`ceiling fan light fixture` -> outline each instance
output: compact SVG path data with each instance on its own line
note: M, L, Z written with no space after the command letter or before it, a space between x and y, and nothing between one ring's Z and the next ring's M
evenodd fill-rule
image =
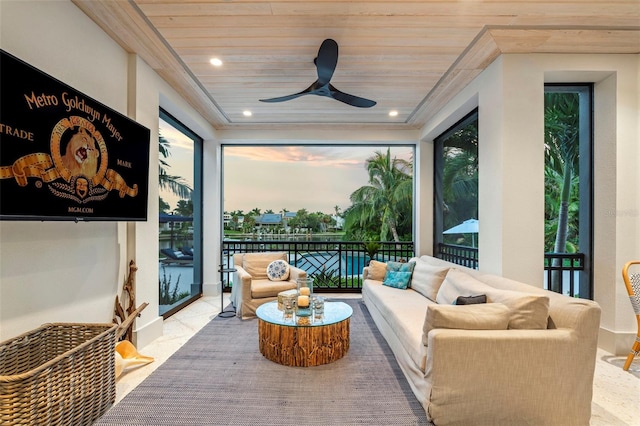
M398 111L396 110L392 110L387 114L391 117L395 117L398 116Z
M214 66L218 67L222 65L222 61L218 58L213 57L215 58L210 59L210 63Z
M246 117L250 117L252 116L252 112L248 110L244 110L243 113L244 116Z

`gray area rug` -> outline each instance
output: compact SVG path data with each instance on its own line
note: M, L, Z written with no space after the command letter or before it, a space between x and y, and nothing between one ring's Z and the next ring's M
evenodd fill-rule
M308 368L283 366L266 359L260 354L258 346L257 320L241 320L236 317L228 318L216 317L119 403L94 424L119 426L128 425L358 425L429 425L425 412L413 394L391 351L377 329L361 300L342 300L351 305L354 311L350 324L350 348L345 357L331 364Z

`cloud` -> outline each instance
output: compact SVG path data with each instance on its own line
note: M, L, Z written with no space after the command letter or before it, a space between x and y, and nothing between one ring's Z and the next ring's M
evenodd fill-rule
M328 146L324 147L308 146L286 146L248 147L245 146L241 147L224 147L224 154L225 158L236 157L251 161L264 161L284 163L296 163L305 162L310 167L324 167L329 165L333 167L364 167L364 161L371 153L364 155L362 148Z
M237 146L224 148L223 154L224 168L224 211L242 210L247 211L257 207L263 211L270 209L277 212L284 208L294 211L304 208L312 212L320 211L326 213L332 213L336 204L343 210L350 206L349 196L357 189L368 183L368 175L365 166L366 159L372 156L375 151L384 150L384 147L358 146L273 146L269 147ZM412 152L411 147L398 147L392 149L392 156L409 158Z

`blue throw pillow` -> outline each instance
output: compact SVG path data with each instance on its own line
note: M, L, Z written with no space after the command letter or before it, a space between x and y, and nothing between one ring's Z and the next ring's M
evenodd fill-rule
M414 262L399 262L389 261L391 262L387 262L387 271L413 272L416 263Z
M387 271L383 284L390 287L401 289L406 289L408 286L411 278L412 272L404 271Z
M385 277L385 281L389 272L409 272L409 278L405 288L411 287L411 276L415 267L416 263L415 261L409 262L397 262L391 261L387 263L387 271Z

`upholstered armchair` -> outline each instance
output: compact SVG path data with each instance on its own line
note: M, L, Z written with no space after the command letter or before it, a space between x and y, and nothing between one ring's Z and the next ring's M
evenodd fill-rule
M264 303L275 300L279 292L297 288L297 278L307 277L306 271L288 264L288 275L277 277L267 273L267 269L270 264L277 260L288 262L287 253L283 252L267 252L263 253L254 253L234 254L233 259L233 264L236 271L233 275L231 301L236 310L236 316L246 319L255 317L256 309Z

